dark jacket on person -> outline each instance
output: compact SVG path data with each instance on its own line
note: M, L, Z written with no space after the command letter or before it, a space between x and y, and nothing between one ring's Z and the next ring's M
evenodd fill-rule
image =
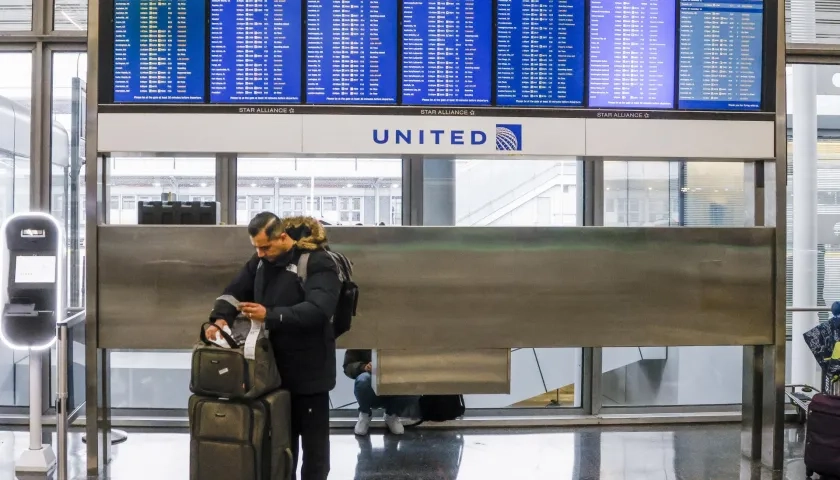
M331 320L336 308L341 287L336 265L328 253L319 246L313 250L304 249L298 241L298 246L277 258L274 262L261 261L255 254L246 264L234 280L224 289L224 294L230 295L242 302L253 302L263 305L267 311L265 323L274 352L284 388L295 394L312 394L329 392L335 387L336 379L335 342ZM296 270L300 255L307 250L310 254L307 266L307 281L302 285ZM226 317L217 306L211 314L211 320ZM304 243L308 248L313 245Z
M343 364L343 367L345 375L354 380L365 371L364 369L366 365L372 362L372 350L358 349L348 349L345 353Z

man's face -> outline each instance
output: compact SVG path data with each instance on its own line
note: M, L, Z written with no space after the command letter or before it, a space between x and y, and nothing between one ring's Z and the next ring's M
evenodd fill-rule
M266 260L270 262L275 260L279 256L289 250L287 239L288 237L285 233L281 233L278 237L272 240L263 231L251 238L251 244L255 247L258 257Z

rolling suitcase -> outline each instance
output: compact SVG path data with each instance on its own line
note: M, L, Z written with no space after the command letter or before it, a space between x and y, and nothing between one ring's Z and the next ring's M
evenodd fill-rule
M293 463L291 450L290 415L290 395L288 391L280 390L265 395L255 400L229 400L193 395L189 402L190 444L190 480L288 480L291 476Z
M840 480L840 396L823 394L821 393L814 396L809 405L804 460L808 479L816 472L824 480L831 479ZM835 385L834 391L828 390L832 393L836 393L836 384Z

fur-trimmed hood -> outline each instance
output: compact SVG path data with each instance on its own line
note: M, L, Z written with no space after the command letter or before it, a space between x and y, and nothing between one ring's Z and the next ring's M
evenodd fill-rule
M307 216L297 216L282 219L281 224L282 230L290 236L296 242L296 246L303 250L316 250L323 247L327 244L327 239L325 230L323 226L317 219Z

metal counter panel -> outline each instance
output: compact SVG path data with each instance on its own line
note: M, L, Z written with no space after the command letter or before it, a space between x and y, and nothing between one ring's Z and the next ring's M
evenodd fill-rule
M768 228L611 228L595 227L531 228L463 227L332 227L327 231L334 247L355 261L355 278L361 289L361 304L353 328L340 342L342 347L405 349L417 348L466 349L526 347L708 345L750 345L773 343L773 230ZM252 253L244 226L101 226L99 234L100 347L124 349L181 349L193 346L200 323L206 319L213 301Z
M511 386L510 379L511 349L444 350L431 348L409 350L378 349L373 351L373 385L377 395L437 395L460 394L509 394Z

